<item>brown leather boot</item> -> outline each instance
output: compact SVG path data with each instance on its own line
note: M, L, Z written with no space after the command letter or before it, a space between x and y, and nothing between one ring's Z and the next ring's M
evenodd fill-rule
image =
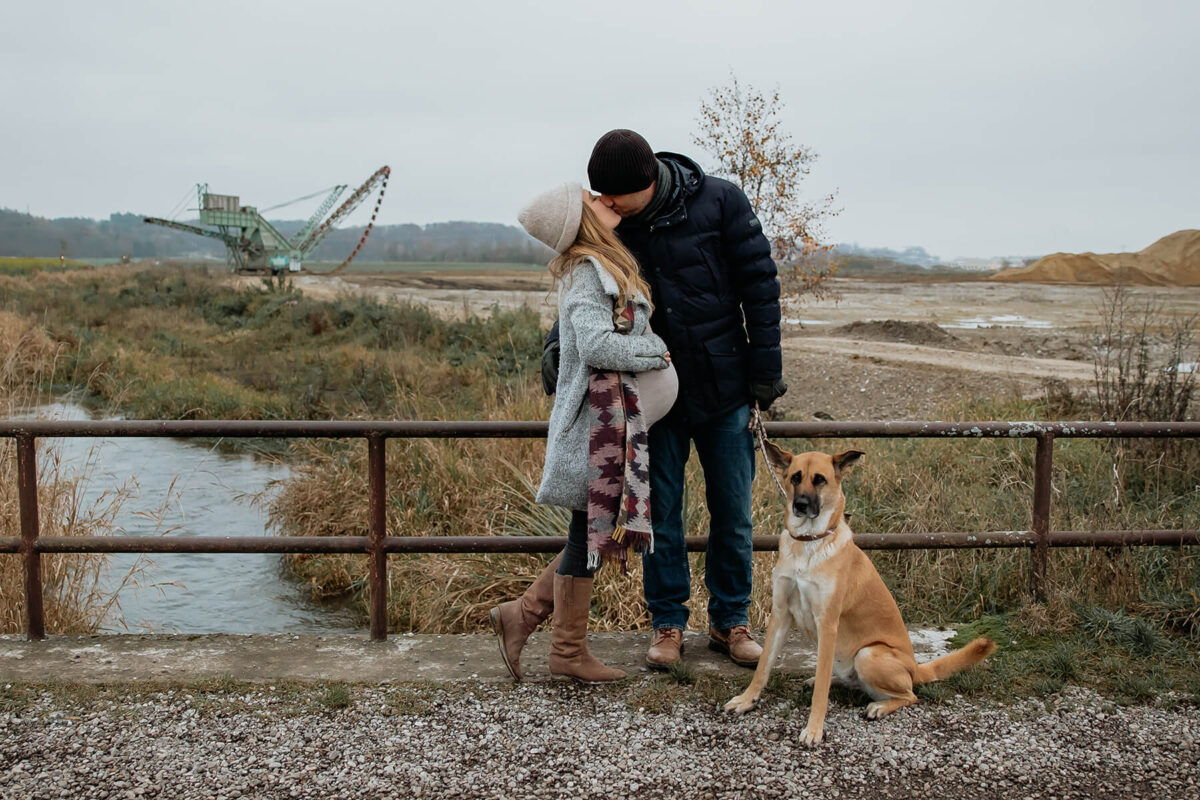
M608 667L595 659L589 652L586 645L586 639L590 601L593 585L593 579L554 574L554 606L552 644L549 659L549 669L552 675L571 678L584 683L593 683L615 681L626 677L626 673L618 669Z
M683 630L675 628L666 627L655 629L652 640L645 662L651 669L666 670L679 662L684 648L683 639Z
M754 641L748 626L740 625L724 630L719 630L710 626L709 633L709 649L728 654L734 663L744 667L756 667L762 652L762 647Z
M498 640L498 644L503 661L514 680L521 681L520 654L529 636L552 613L554 598L554 574L562 558L561 552L539 575L520 598L500 604L489 612Z

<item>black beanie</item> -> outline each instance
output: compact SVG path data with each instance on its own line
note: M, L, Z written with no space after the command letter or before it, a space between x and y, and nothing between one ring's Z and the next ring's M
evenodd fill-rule
M596 143L588 164L588 175L592 190L606 195L623 195L641 191L649 187L658 175L657 159L649 145L643 137L632 130L617 129L604 134Z

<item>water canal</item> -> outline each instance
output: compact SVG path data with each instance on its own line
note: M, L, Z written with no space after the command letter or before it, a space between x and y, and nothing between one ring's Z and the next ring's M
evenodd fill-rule
M44 445L57 451L67 476L80 475L84 478L83 500L89 505L106 493L127 487L131 495L121 503L115 518L116 533L137 536L270 535L263 502L252 502L290 474L286 465L245 454L231 454L185 440L164 438L44 439ZM113 554L109 559L102 582L106 592L119 588L116 608L101 628L106 633L334 633L360 630L349 607L313 602L299 583L285 576L279 554L179 554ZM73 420L97 418L82 407L67 401L34 408L22 417Z

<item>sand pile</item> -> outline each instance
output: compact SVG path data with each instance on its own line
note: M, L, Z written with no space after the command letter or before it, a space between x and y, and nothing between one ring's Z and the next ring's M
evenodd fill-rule
M1046 256L1026 267L1005 270L993 276L992 280L1016 282L1060 283L1103 285L1115 284L1144 285L1200 286L1200 230L1190 229L1174 232L1136 253L1097 254L1093 253L1074 254L1058 253Z

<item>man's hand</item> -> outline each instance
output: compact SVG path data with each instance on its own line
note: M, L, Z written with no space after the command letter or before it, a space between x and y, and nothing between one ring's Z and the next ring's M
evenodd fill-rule
M780 378L772 381L756 382L751 382L750 386L752 395L758 403L760 410L766 411L775 400L785 394L788 388L786 382Z

